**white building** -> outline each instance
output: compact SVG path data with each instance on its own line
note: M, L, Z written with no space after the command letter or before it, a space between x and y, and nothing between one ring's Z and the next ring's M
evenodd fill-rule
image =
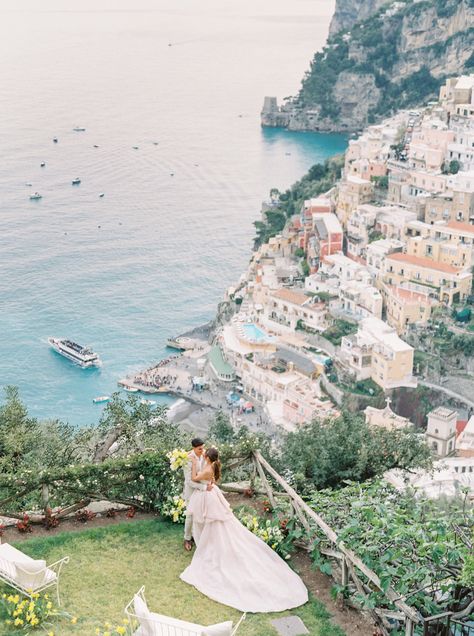
M428 414L428 422L426 434L426 440L433 453L438 457L443 458L454 453L456 445L456 433L457 411L443 407L439 407Z

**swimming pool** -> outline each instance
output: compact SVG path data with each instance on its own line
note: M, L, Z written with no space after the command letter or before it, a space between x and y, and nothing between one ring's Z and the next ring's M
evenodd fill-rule
M273 338L266 333L256 325L253 323L244 323L242 327L245 338L250 341L261 343L267 342L271 342Z

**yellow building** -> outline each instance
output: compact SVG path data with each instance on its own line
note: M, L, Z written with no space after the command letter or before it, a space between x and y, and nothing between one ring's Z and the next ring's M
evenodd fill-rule
M374 186L371 181L352 175L348 175L347 178L338 185L338 196L336 214L345 229L348 219L359 205L370 202L373 198L374 190Z
M456 268L470 268L472 264L472 246L454 239L450 240L437 239L433 237L425 237L417 236L415 237L407 237L406 242L406 253L413 256L424 257L433 261L446 264Z
M432 307L438 303L428 296L428 295L397 286L389 285L383 285L382 293L386 310L386 318L388 323L395 328L399 335L404 333L409 325L415 324L422 325L427 323L431 316Z
M433 261L429 258L400 253L388 254L385 259L383 280L386 284L400 286L423 293L448 305L462 301L470 294L472 281L472 273L468 270L457 268L447 264Z
M396 333L394 328L383 321L373 317L361 320L357 333L342 338L340 352L340 362L345 366L347 371L358 380L362 380L370 378L385 390L401 387L416 387L416 381L412 374L414 349L400 338Z

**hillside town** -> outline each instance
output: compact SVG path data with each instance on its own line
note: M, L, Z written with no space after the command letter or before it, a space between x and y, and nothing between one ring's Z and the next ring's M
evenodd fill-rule
M341 181L328 192L306 201L287 222L283 231L258 247L238 285L227 290L227 299L235 302L239 310L220 329L210 366L217 380L226 385L238 382L247 398L263 407L268 418L288 431L314 418L336 417L344 398L362 393L388 395L399 388L415 388L424 376L415 367L414 335L426 332L436 316L451 323L455 332L469 334L472 294L474 242L474 75L449 79L440 91L439 101L430 103L424 110L402 112L381 124L370 126L357 138L350 141L345 157ZM425 436L436 457L443 462L442 483L464 480L474 495L474 419L468 392L459 396L462 413L442 405L430 412ZM364 414L375 425L390 428L410 425L410 419L393 413L389 397L384 408L367 407ZM266 205L266 210L280 206L276 195ZM431 480L426 488L435 488Z

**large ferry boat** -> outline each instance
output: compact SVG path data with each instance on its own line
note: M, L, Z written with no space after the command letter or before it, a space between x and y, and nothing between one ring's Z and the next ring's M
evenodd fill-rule
M48 341L51 347L60 354L82 367L100 366L101 362L99 356L88 347L84 347L68 339L49 337Z

